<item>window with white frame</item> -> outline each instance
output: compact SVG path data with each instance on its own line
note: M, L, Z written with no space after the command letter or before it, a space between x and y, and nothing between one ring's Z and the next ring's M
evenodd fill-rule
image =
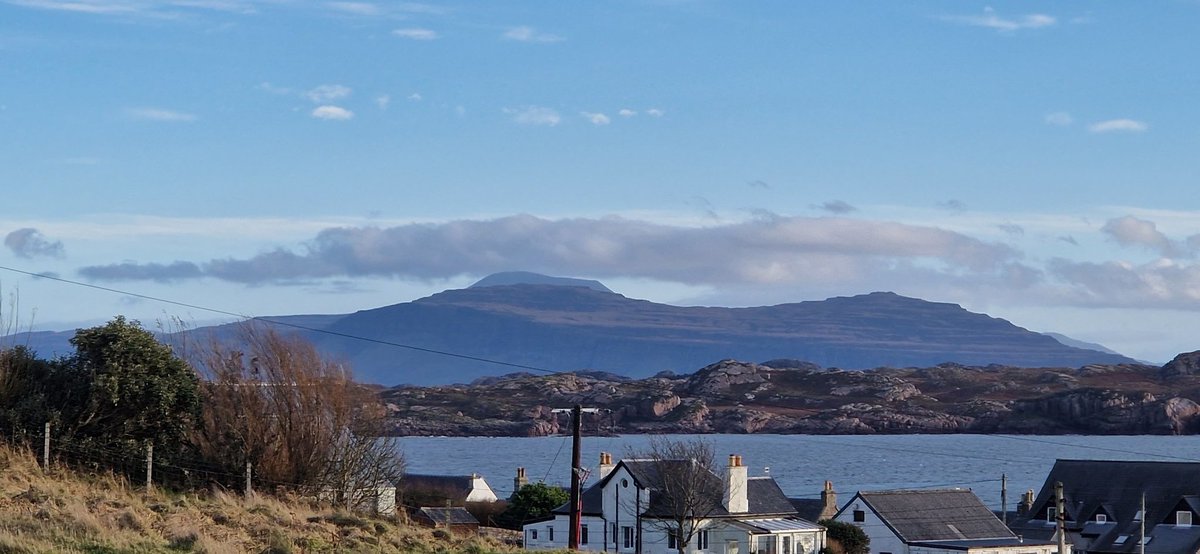
M1055 507L1047 507L1047 514L1046 521L1051 523L1056 522L1057 515L1057 511Z
M701 530L696 533L696 547L701 550L707 550L709 547L709 532L706 528Z
M674 530L669 530L667 534L668 544L668 549L674 550L678 548L678 533Z
M1101 524L1106 523L1107 521L1107 515L1103 513L1097 513L1095 516L1095 522Z
M634 536L633 527L629 526L622 526L623 544L623 548L634 548Z
M782 536L781 554L792 554L792 536Z
M538 538L538 533L537 529L530 529L530 539L536 541Z
M579 537L580 544L588 544L588 539L589 535L588 530L588 526L585 524L581 524L580 529L580 539Z
M554 538L554 527L552 526L547 526L547 540L552 543L555 539Z
M1175 524L1178 526L1188 526L1192 525L1192 511L1177 511Z

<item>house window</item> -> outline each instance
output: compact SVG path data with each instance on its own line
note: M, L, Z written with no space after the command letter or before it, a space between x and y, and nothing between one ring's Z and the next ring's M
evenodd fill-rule
M1176 525L1181 526L1190 526L1192 523L1192 512L1188 511L1176 511Z
M781 548L782 554L791 554L791 536L782 536L782 546Z
M1114 540L1113 544L1116 545L1121 545L1125 543L1128 539L1130 535L1120 535Z
M1052 507L1048 507L1047 512L1046 521L1052 523L1056 522L1057 512L1056 508Z
M629 526L622 527L623 543L623 548L633 548L634 544L634 537L633 528Z
M853 522L860 523L865 522L865 511L861 510L853 510Z
M1097 513L1095 517L1095 522L1099 524L1102 524L1107 522L1107 518L1106 514L1101 513Z
M673 530L669 530L667 535L668 541L667 548L673 550L678 548L677 544L678 540L677 532Z
M1135 514L1133 519L1135 520L1133 521L1141 521L1143 518L1143 512L1142 510L1138 510Z
M707 550L709 547L709 532L707 529L699 530L696 536L696 547L701 550Z
M611 523L611 536L615 546L618 542L618 532L616 523Z
M532 540L536 541L538 538L538 533L536 529L532 529L530 530L531 538Z
M547 529L547 539L550 543L554 541L554 530L553 526L548 526Z
M758 537L758 547L756 550L757 554L776 554L775 535L766 535Z
M588 527L586 524L582 524L580 528L580 544L588 544Z

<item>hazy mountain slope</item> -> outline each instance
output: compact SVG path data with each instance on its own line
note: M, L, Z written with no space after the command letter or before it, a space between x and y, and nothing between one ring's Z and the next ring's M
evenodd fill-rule
M1093 363L1132 363L1124 356L1068 347L1052 338L1017 327L1004 320L969 312L958 306L881 293L759 308L676 307L583 288L546 285L509 285L446 291L417 301L358 312L339 319L328 329L341 334L367 337L553 370L598 369L642 378L662 370L684 371L726 358L757 360L793 358L846 369L925 366L946 362L981 365L1076 367ZM466 382L481 376L510 372L513 368L324 335L312 336L323 350L342 353L365 379L388 384Z

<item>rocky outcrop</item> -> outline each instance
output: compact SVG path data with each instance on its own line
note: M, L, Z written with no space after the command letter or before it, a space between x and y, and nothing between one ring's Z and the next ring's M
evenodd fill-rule
M444 387L402 387L384 391L394 433L421 435L499 435L518 436L558 434L569 428L569 418L555 410L579 403L602 410L583 419L585 433L768 433L857 434L892 433L1187 434L1200 432L1200 373L1195 370L1200 355L1182 355L1163 368L1128 364L1066 368L1025 369L992 365L984 367L943 364L937 367L856 371L827 370L789 360L776 367L729 360L711 364L690 375L661 374L644 380L613 379L603 374L514 375L507 379Z

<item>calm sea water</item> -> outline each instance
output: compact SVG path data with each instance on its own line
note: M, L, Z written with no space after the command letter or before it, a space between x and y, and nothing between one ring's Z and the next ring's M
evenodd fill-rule
M798 435L674 435L674 439L707 441L713 444L719 461L729 454L741 454L753 476L769 472L789 496L817 498L825 480L832 480L843 503L857 490L954 487L970 488L993 509L1001 507L1000 476L1007 473L1010 510L1025 489L1039 490L1055 459L1110 459L1166 461L1200 461L1200 436L1043 436L969 435L820 436ZM403 437L399 441L411 473L482 474L501 498L511 494L516 467L525 467L529 480L560 484L568 483L571 449L570 436L527 438L453 437ZM650 437L642 435L583 439L583 465L594 468L601 451L614 453L614 459L647 446Z

